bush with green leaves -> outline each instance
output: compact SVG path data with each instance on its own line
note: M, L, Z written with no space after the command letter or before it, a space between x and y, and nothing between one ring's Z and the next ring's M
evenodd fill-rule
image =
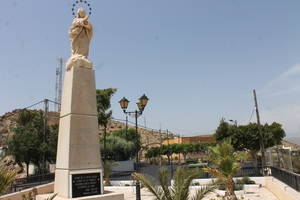
M139 140L140 140L140 135L136 133L135 129L123 129L115 131L109 133L108 137L104 137L100 138L101 147L101 151L102 157L109 160L122 161L132 159L136 156L136 154L140 149L140 145L137 145ZM105 142L106 144L106 149L105 146Z
M277 145L281 144L282 139L286 136L285 132L281 124L274 122L271 124L264 124L259 127L257 123L250 123L246 125L238 125L240 126L230 124L223 119L222 119L215 133L215 137L218 143L222 141L229 138L231 139L231 143L236 151L241 151L248 150L254 160L256 167L258 163L257 152L260 151L260 143L261 139L260 134L260 129L263 136L264 149Z
M255 184L255 181L252 180L248 177L244 177L241 179L237 179L240 180L241 180L241 184Z
M149 159L158 157L163 155L167 156L170 161L170 156L173 154L183 154L185 162L188 159L186 158L188 153L196 153L207 152L208 148L208 147L212 145L211 143L188 143L186 144L177 144L163 145L159 147L153 147L148 150L145 155L145 157Z
M41 165L47 161L51 163L55 163L56 155L58 132L58 125L50 126L46 125L46 129L44 131L44 115L43 111L39 110L22 110L19 114L17 120L16 119L17 124L14 130L14 134L8 141L8 154L12 155L17 163L22 167L22 163L26 163L27 173L28 177L28 168L30 163L34 164L38 168L38 172L43 172L46 168L46 166Z
M134 157L135 156L136 148L135 144L132 142L120 137L112 135L108 135L110 136L106 137L106 143L107 145L105 149L104 148L104 140L102 137L101 142L101 149L102 157L104 157L109 160L121 161L130 159Z

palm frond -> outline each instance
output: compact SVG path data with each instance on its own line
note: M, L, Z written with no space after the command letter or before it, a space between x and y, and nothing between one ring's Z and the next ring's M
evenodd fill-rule
M148 190L150 192L156 197L156 200L165 200L165 198L163 196L163 192L161 188L159 187L158 187L152 183L151 182L150 180L143 175L138 173L133 173L132 176L134 179L140 181Z
M176 172L173 178L174 182L173 183L171 191L172 191L172 198L175 199L176 199L176 197L180 196L181 189L183 184L184 179L186 176L186 175L183 170L185 169L182 168L178 168L177 167Z
M57 193L54 194L46 198L46 200L52 200L59 194Z
M18 174L14 171L10 170L5 167L0 167L0 195L4 193L13 182L15 179L17 175Z
M189 195L189 187L191 184L192 180L198 177L200 173L200 171L198 170L191 170L186 172L186 178L184 180L181 188L180 197L179 199L181 200L182 199L188 199Z
M217 185L213 183L212 184L204 185L206 186L201 186L201 188L197 190L195 195L190 199L192 200L201 200L208 194L214 191L215 188L216 190L217 186Z
M225 177L219 170L210 168L203 168L204 171L212 175L213 177L222 179L226 179L226 175Z
M172 200L171 191L170 193L168 182L168 180L169 175L168 171L164 168L159 171L159 180L162 191L163 190L165 197L166 200Z

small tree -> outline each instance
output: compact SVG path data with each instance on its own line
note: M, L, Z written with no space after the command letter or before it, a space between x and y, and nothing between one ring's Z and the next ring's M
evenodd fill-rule
M125 139L126 141L135 143L134 148L131 150L134 151L130 154L134 156L138 151L139 153L140 148L141 148L140 144L136 144L135 141L140 141L140 134L139 134L135 131L136 130L131 128L129 129L122 129L111 132L110 135L113 136L119 137Z
M44 135L44 115L42 111L30 110L22 110L19 114L17 120L16 119L17 124L14 130L15 134L8 141L8 154L12 155L15 159L18 164L21 165L24 163L26 164L27 177L28 173L29 164L32 163L37 166L40 173L43 161L54 162L56 153L57 137L58 127L51 128L46 125L46 131Z
M233 145L234 149L240 151L245 150L249 150L257 166L257 152L260 151L260 144L261 136L260 138L259 128L258 124L254 123L250 123L246 125L239 125L241 126L231 125L222 119L216 131L215 136L217 141L219 142L225 139L231 139L231 144ZM261 126L261 131L262 131L264 147L267 148L280 144L282 139L285 137L285 132L283 129L281 124L274 122L271 125L267 124Z
M104 147L104 138L101 139L101 151L105 156L107 159L120 161L125 160L127 160L134 156L134 155L136 148L134 143L130 141L128 141L123 138L118 137L113 135L109 135L106 139L107 146L105 150Z
M246 154L242 153L235 152L230 140L226 140L218 144L214 147L210 147L209 152L210 150L210 154L209 159L213 164L214 165L210 168L206 168L203 170L209 173L213 176L220 179L224 182L226 186L226 190L225 197L231 200L238 200L234 192L234 183L235 185L233 178L236 173L240 170L240 161L246 158Z
M119 165L120 164L111 160L105 160L104 163L104 167L103 165L104 171L104 177L105 183L103 183L107 186L111 186L110 180L110 176L113 168L114 167Z
M148 178L141 174L137 173L133 173L132 175L134 179L141 181L144 186L154 195L156 200L201 200L208 194L213 191L217 187L213 184L209 184L200 188L196 191L195 195L191 197L189 187L191 186L192 180L198 177L203 173L198 170L188 170L184 168L177 168L174 177L174 183L170 188L168 184L169 174L166 169L161 169L159 173L159 185L157 185Z
M98 124L104 127L104 149L106 149L106 135L107 127L108 123L112 116L112 110L110 110L111 106L111 98L117 90L118 89L112 88L107 88L109 89L96 90L96 100L97 104L98 120Z

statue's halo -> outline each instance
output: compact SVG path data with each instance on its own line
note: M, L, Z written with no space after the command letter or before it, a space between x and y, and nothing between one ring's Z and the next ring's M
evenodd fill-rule
M72 14L75 18L76 16L75 8L76 8L78 4L83 4L87 7L88 11L85 12L88 14L89 17L92 13L92 8L90 3L86 0L77 0L72 4L72 8L71 11L72 9Z

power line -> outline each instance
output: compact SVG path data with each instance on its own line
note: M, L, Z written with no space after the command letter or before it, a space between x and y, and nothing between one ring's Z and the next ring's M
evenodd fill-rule
M137 127L142 128L150 131L161 132L159 131L167 133L165 132L167 132L167 128L166 130L160 130L153 128L146 127L140 124L137 125L139 126ZM127 121L123 119L112 118L112 120L113 120L121 122L125 122ZM135 122L133 122L128 120L127 122L130 124L135 125ZM169 131L171 130L168 130L169 134L172 133L170 134L176 135L175 133L171 132Z
M255 109L255 107L253 107L252 112L250 116L248 124L251 122Z
M18 112L22 111L20 110L25 110L33 107L39 104L44 103L45 103L45 100L49 101L50 102L55 104L59 104L60 103L47 99L45 99L40 101L25 107L20 109L16 109L16 112L12 113L11 113L7 115L5 115L9 117L17 114L18 114Z
M26 107L20 110L28 109L41 103L44 103L44 100L40 101L31 105Z

